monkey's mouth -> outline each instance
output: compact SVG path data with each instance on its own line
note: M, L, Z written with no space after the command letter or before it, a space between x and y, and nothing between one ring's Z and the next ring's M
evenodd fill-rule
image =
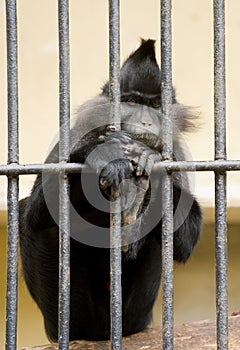
M154 147L161 142L158 136L152 133L135 133L132 135L133 139L134 139L145 144L146 146L146 144L150 147Z

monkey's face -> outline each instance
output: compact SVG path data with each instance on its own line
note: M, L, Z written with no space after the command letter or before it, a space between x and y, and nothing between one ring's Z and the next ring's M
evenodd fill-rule
M127 103L121 103L122 129L127 132L133 135L134 139L138 139L140 142L142 139L146 141L148 140L149 146L153 146L160 137L161 123L161 114L160 110L149 107L144 105Z

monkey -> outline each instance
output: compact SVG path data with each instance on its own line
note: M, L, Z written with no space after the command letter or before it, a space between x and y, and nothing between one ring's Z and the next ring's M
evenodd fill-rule
M140 46L127 58L120 70L120 79L121 101L120 106L121 130L114 131L111 124L111 104L109 100L109 83L104 84L101 94L83 104L77 111L75 121L70 131L70 147L69 162L85 164L81 172L68 174L70 186L70 221L71 227L70 252L70 339L104 340L110 338L110 252L109 233L110 221L109 206L120 197L122 208L122 321L123 337L143 330L151 323L153 306L160 286L162 263L162 202L161 198L163 173L152 170L155 164L161 161L163 156L164 134L162 130L161 87L161 72L155 56L155 40L142 40ZM46 334L51 341L58 341L58 297L59 247L58 219L59 202L58 175L43 173L37 176L30 195L20 201L20 251L24 279L31 295L43 315ZM174 243L173 257L176 262L185 263L191 255L194 248L200 238L202 217L200 205L191 192L186 175L174 171L173 176ZM174 87L172 93L171 117L173 128L173 160L184 160L185 156L179 138L186 131L190 131L194 125L194 117L190 110L177 102ZM58 163L59 143L55 144L46 159L46 163Z

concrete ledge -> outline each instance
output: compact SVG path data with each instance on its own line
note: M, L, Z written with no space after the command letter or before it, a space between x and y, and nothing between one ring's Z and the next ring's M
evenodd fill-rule
M174 334L174 350L217 350L215 322L209 321L199 321L201 322L184 323L175 325ZM162 350L161 331L161 327L157 328L150 328L141 333L135 334L129 337L123 338L123 350ZM229 350L240 350L240 316L234 316L229 318ZM82 341L74 341L70 343L69 350L103 350L110 349L110 345L109 341L94 342ZM31 348L24 348L21 350L57 350L58 348L57 344L51 344L43 346L39 346Z

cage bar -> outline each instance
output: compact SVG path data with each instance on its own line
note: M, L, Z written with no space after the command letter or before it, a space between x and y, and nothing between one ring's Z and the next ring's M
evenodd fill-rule
M119 0L109 0L109 75L110 79L109 90L110 100L112 104L111 122L114 126L116 130L120 130L121 125L120 106L120 45L120 15Z
M240 171L240 160L219 160L217 161L179 161L159 162L154 165L153 171L158 170L165 170L169 172L174 171L215 171L219 172L226 171ZM79 173L85 166L81 164L77 163L66 163L62 164L56 163L34 164L15 164L4 165L0 165L0 175L16 175L39 174L43 172L48 173L58 173L64 170L65 172L70 173ZM88 171L92 171L89 168Z
M171 0L161 0L161 57L162 79L162 104L164 135L163 161L154 166L154 170L165 169L167 173L163 181L163 209L162 248L163 304L163 349L168 350L173 349L173 214L172 171L215 171L216 264L217 350L228 350L228 309L227 286L227 237L226 214L226 171L240 170L240 160L227 160L226 151L226 120L225 53L225 0L214 0L214 100L215 122L215 161L172 161L172 128L171 121L172 87L171 36ZM59 66L60 114L59 118L60 130L59 153L59 164L19 164L18 135L18 75L17 52L17 17L16 0L6 0L7 35L8 115L8 165L0 165L0 175L8 175L8 239L6 323L6 350L16 350L17 344L18 233L19 218L18 213L18 176L24 174L38 174L42 172L59 173L59 254L60 258L59 273L59 349L64 350L68 349L69 329L70 279L69 280L70 246L69 185L67 173L79 172L84 166L80 164L68 164L70 135L69 122L70 111L69 70L69 2L65 0L58 0L59 32ZM111 288L111 349L121 350L122 324L121 265L121 208L120 199L111 203L111 224L110 231L111 247L110 254ZM112 110L110 123L114 126L113 130L120 130L121 121L120 110L120 37L119 14L119 0L109 0L109 26L110 78L109 91Z
M227 290L228 286L227 275L227 236L226 213L226 172L215 172L215 218L216 248L216 298L217 320L217 350L228 350L228 295ZM215 160L226 160L226 94L225 71L225 0L214 0L214 101L215 123Z
M6 305L6 350L15 350L17 345L17 326L18 286L18 225L19 219L18 210L18 195L19 191L18 180L18 176L8 179L8 238L7 261L7 282Z
M7 266L7 279L6 302L6 350L15 350L17 346L17 316L18 280L18 225L19 219L18 196L19 190L18 175L12 173L8 178L8 231ZM7 35L7 70L8 92L8 163L9 165L18 163L19 158L18 155L18 74L17 36L17 15L16 0L7 0L6 5Z
M69 183L66 171L62 170L59 174L59 350L67 350L69 342L69 328L70 306L70 217L69 194ZM59 35L59 108L60 106L59 115L60 136L59 143L59 161L62 165L67 163L69 158L70 123L70 95L69 86L70 82L69 63L69 5L68 0L59 0L58 5Z
M162 204L163 209L162 224L162 277L163 299L163 331L162 329L163 347L164 350L169 350L173 349L173 189L172 174L168 173L163 177ZM171 47L172 43L171 38L171 0L161 0L161 59L162 81L161 91L162 101L163 125L164 144L163 151L163 160L167 161L171 161L173 148L172 137L171 112L172 98L172 68Z
M118 198L110 204L110 276L111 284L110 293L111 325L111 350L120 350L122 347L122 300L121 277L121 205L120 198ZM120 27L119 0L109 0L109 70L110 83L109 86L109 93L111 105L111 123L114 130L119 131L121 126L120 105Z
M122 299L121 276L121 214L119 210L121 209L120 197L110 204L111 211L110 216L110 282L111 286L110 295L111 323L111 350L122 350Z
M215 174L215 194L216 192L215 201L215 214L216 248L216 297L217 319L217 350L228 350L228 299L227 260L227 236L226 213L226 174Z

